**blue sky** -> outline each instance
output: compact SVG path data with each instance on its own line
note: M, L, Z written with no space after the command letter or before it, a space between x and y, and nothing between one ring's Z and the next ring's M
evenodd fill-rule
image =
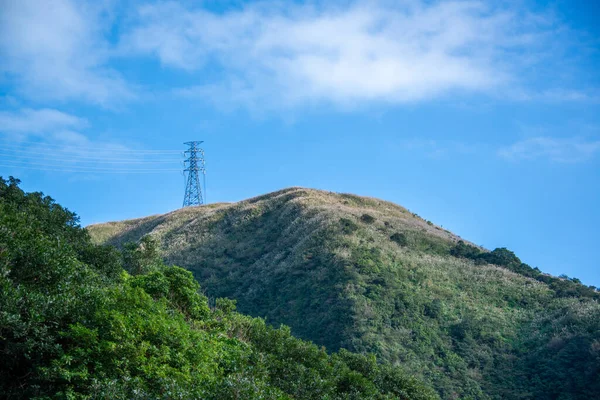
M24 189L42 191L80 215L83 225L167 212L182 206L184 182L180 169L185 140L205 140L208 202L236 201L292 185L377 197L395 202L469 240L491 249L504 246L516 252L524 261L547 272L578 277L586 284L600 286L600 30L600 4L592 1L433 1L429 0L310 2L173 1L169 2L44 0L0 0L0 175L20 177Z

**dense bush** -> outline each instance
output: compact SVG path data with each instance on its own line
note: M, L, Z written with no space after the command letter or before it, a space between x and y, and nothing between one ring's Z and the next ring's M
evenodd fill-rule
M347 234L351 234L358 230L359 228L357 224L353 221L347 218L341 218L340 221L341 229L343 233Z
M362 222L369 224L375 222L376 218L372 216L369 214L363 214L360 218Z
M408 241L405 234L404 234L400 232L396 232L390 236L390 240L391 240L400 246L406 246L408 245Z
M465 242L461 240L450 250L450 254L455 257L465 258L474 260L478 259L482 252L479 248L465 243Z

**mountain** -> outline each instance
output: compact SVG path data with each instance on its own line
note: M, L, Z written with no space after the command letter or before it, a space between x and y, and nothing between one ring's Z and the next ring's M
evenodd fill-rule
M128 399L283 400L300 399L363 400L434 400L438 397L433 390L401 370L370 355L354 354L345 350L331 354L311 343L293 337L288 327L272 328L261 319L251 318L235 312L234 301L219 298L210 304L190 272L176 266L165 266L158 253L156 240L148 236L121 249L93 244L87 231L80 226L76 215L40 193L24 193L19 187L19 181L11 177L8 181L0 178L0 395L4 399Z
M376 199L301 188L291 188L232 204L221 203L181 209L167 214L132 220L94 225L87 228L95 242L122 246L128 242L136 242L148 235L156 239L166 262L184 267L193 273L209 299L227 297L236 300L240 312L263 318L273 326L288 325L293 334L334 351L341 349L362 353L373 353L380 359L398 366L431 384L444 399L597 399L600 389L600 295L595 288L585 286L575 279L553 277L523 263L509 250L501 248L490 251L480 248L394 204Z

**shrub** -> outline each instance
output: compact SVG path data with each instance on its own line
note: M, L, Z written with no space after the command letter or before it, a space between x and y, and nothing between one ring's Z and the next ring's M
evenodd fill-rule
M345 218L340 218L341 229L344 234L351 234L355 232L355 231L359 229L359 227L356 223L349 219Z
M495 248L492 252L488 253L482 253L479 257L491 264L503 266L516 265L520 265L521 261L515 254L515 253L505 248Z
M441 300L439 299L435 299L430 303L425 305L424 311L425 315L431 318L437 318L441 315L443 308L443 304Z
M400 246L406 246L408 245L408 241L406 236L405 234L400 232L396 232L390 236L390 240L391 240Z
M363 214L360 218L362 222L369 224L373 223L376 219L376 218L368 214Z
M465 258L474 260L478 258L482 252L481 250L474 246L465 243L465 242L461 240L450 250L450 254L455 257L461 258Z

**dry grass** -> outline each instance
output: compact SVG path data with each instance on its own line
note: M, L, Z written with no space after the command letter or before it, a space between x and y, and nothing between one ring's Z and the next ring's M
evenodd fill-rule
M374 232L384 233L398 231L404 232L410 231L438 238L453 243L462 238L426 221L398 205L377 199L304 188L295 187L234 203L221 203L180 209L161 216L154 216L131 220L92 225L88 227L95 241L120 243L124 240L136 239L139 235L151 234L160 238L174 230L183 233L189 229L197 229L203 224L217 221L220 216L235 216L233 223L238 225L246 223L249 219L269 210L283 198L288 198L290 203L320 213L324 223L351 216L358 221L363 214L374 216L375 222L368 228Z

